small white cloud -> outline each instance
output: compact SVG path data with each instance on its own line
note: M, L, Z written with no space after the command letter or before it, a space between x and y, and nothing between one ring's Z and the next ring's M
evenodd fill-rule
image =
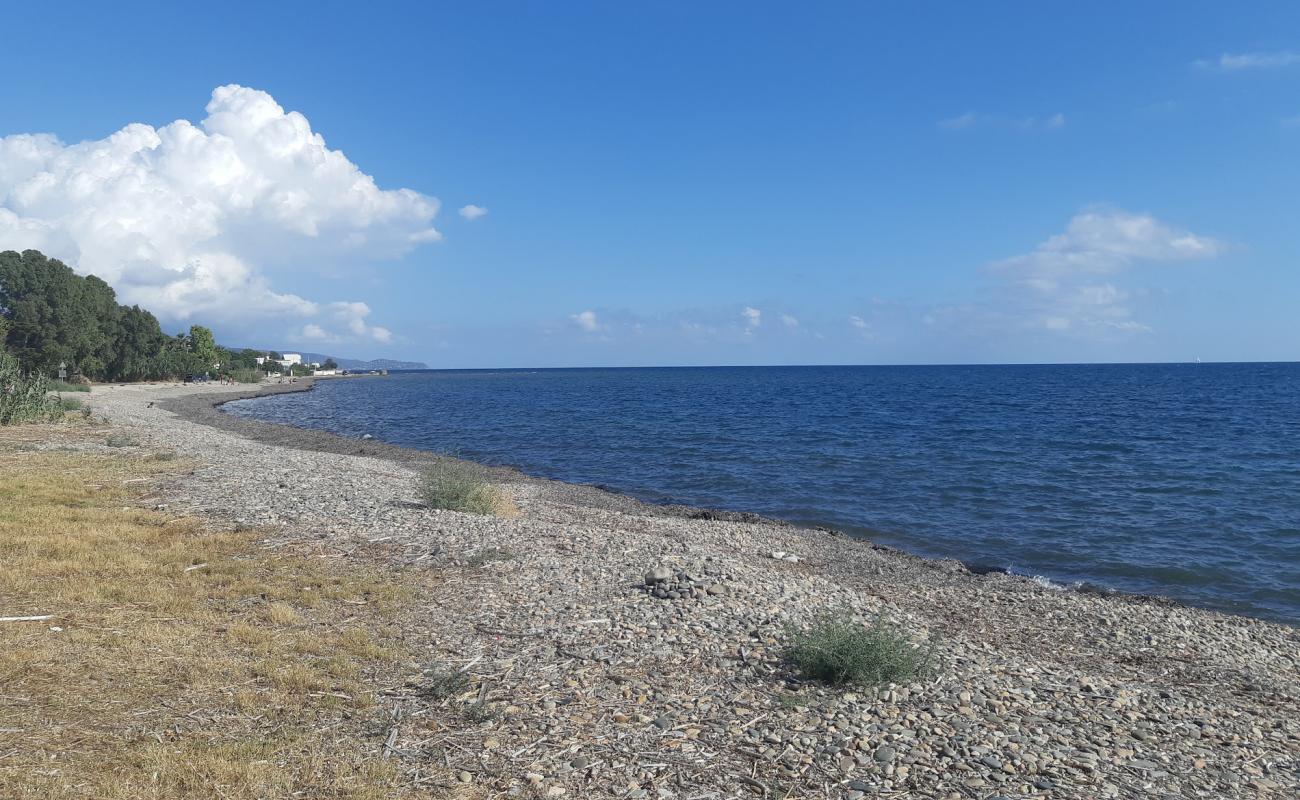
M336 341L333 337L319 325L313 323L309 323L302 328L301 334L301 338L310 341Z
M856 315L850 315L848 319L851 326L861 330L865 330L869 328L869 325L865 319Z
M1018 273L1024 278L1039 281L1050 281L1057 276L1084 273L1102 274L1115 272L1137 261L1172 261L1211 258L1223 251L1223 244L1214 239L1169 226L1149 215L1099 207L1078 214L1070 220L1064 232L1048 238L1031 253L995 263L994 269Z
M793 329L798 328L800 324L798 319L791 315L783 313L780 318L782 323L785 327Z
M489 212L487 208L472 204L468 204L460 208L458 212L464 219L472 221L487 215Z
M1193 63L1199 67L1224 72L1233 72L1256 69L1270 69L1281 68L1300 64L1300 53L1287 51L1261 52L1257 51L1234 54L1224 53L1214 60L1201 60Z
M1148 326L1131 319L1133 293L1108 281L1099 281L1100 276L1117 276L1146 263L1183 262L1214 258L1226 249L1222 242L1175 227L1147 215L1102 207L1084 211L1070 220L1064 232L1049 237L1030 253L990 264L991 271L1003 280L1003 308L993 309L994 315L1038 325L1049 331L1082 335L1148 332Z
M967 112L958 116L941 120L937 124L942 129L955 131L981 127L1028 131L1057 130L1064 128L1067 122L1065 114L1059 112L1046 118L1035 117L1016 117L993 114L984 114L973 112Z
M313 341L336 342L343 341L348 338L343 331L355 339L368 339L382 343L390 343L393 338L391 331L384 327L368 325L366 319L371 313L369 306L361 302L332 302L319 309L319 314L330 324L330 328L314 323L305 324L298 335L299 339Z
M967 112L956 117L946 119L942 120L938 123L940 127L951 130L959 130L972 127L979 122L979 116L973 112Z
M605 326L600 323L595 312L591 310L586 310L579 313L571 315L569 318L583 330L589 333L595 333L603 330Z
M759 327L761 324L762 311L756 308L745 306L740 315L745 318L747 328L753 329Z

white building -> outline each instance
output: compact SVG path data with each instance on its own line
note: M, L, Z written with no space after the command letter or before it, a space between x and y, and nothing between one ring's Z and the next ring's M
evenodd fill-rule
M295 353L284 353L281 359L276 362L286 368L302 364L302 359L301 354Z

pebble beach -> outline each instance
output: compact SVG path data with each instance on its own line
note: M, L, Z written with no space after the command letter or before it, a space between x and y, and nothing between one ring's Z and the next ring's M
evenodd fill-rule
M958 562L928 560L828 531L804 529L744 514L648 505L610 492L493 469L487 474L519 511L508 519L429 509L419 500L419 476L440 457L387 444L230 417L214 407L222 401L264 392L310 389L303 383L267 387L150 385L96 386L89 405L144 446L169 448L195 465L157 490L162 510L203 516L216 526L257 527L275 538L316 540L345 554L363 545L380 545L395 569L421 572L438 588L426 614L403 621L408 644L422 655L403 684L388 691L394 723L375 744L407 766L414 781L455 797L730 798L1219 798L1300 796L1300 631L1292 627L1140 597L1072 591L1000 572L978 574ZM934 670L915 683L843 689L799 680L781 657L792 632L830 615L888 621L934 653ZM446 673L458 676L455 692L430 692L429 682Z

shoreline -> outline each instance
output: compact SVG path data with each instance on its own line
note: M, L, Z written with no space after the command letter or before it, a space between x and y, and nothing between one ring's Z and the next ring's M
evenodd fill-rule
M574 483L528 473L514 466L483 464L440 453L392 444L378 439L353 439L330 431L239 417L220 411L222 405L240 400L311 391L315 388L315 379L307 378L300 384L263 386L230 396L223 394L199 394L160 402L159 406L189 421L222 429L253 440L315 452L377 457L408 466L425 466L448 460L472 463L486 472L491 479L511 483L538 483L570 491L576 502L596 507L638 511L645 515L766 524L843 537L862 542L876 549L894 551L909 557L925 558L891 546L880 544L826 527L798 525L788 521L744 511L704 508L678 503L649 503L624 492L593 484Z
M902 558L940 565L956 564L975 577L996 574L1029 582L1052 591L1072 592L1139 603L1175 606L1272 623L1300 629L1300 622L1267 619L1189 602L1166 595L1123 591L1088 581L1068 585L1039 576L1029 575L974 559L938 558L916 553L905 548L882 543L826 525L807 525L746 511L698 507L680 503L653 503L642 500L627 492L594 484L580 484L528 473L515 466L473 463L487 471L493 480L508 482L539 482L573 490L573 502L640 513L694 519L717 520L784 526L811 534L832 536ZM300 384L264 384L234 396L201 394L160 404L191 422L217 427L254 440L325 453L374 456L410 466L427 466L443 460L467 461L456 457L372 439L358 440L325 430L239 417L220 411L222 405L240 400L311 391L319 379L303 378Z
M510 519L431 510L418 500L418 467L439 457L376 442L235 418L215 408L250 389L145 385L95 388L90 404L148 452L168 447L194 466L157 486L158 509L200 516L216 529L264 529L269 547L286 541L333 559L378 548L401 577L430 587L426 612L395 622L395 634L420 654L408 667L407 690L392 695L398 719L383 742L419 779L463 797L754 798L790 796L866 800L877 797L988 798L1292 797L1300 790L1300 631L1280 624L1144 598L1053 590L1016 575L974 573L954 561L935 561L843 536L767 522L674 515L633 499L502 469L492 471L521 513ZM935 648L938 670L905 683L837 689L799 678L783 659L792 632L830 616L888 621L917 645ZM692 590L656 593L646 575L662 568ZM465 675L464 690L433 695L429 675Z

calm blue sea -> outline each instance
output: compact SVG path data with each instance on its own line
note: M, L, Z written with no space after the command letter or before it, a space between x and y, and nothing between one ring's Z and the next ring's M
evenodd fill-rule
M313 392L240 401L224 407L240 416L310 427L516 467L535 475L601 485L651 501L750 511L801 523L830 526L925 555L951 557L1069 584L1082 582L1124 591L1166 595L1195 604L1294 623L1300 622L1300 363L1247 364L596 369L404 372L385 378L321 382Z

